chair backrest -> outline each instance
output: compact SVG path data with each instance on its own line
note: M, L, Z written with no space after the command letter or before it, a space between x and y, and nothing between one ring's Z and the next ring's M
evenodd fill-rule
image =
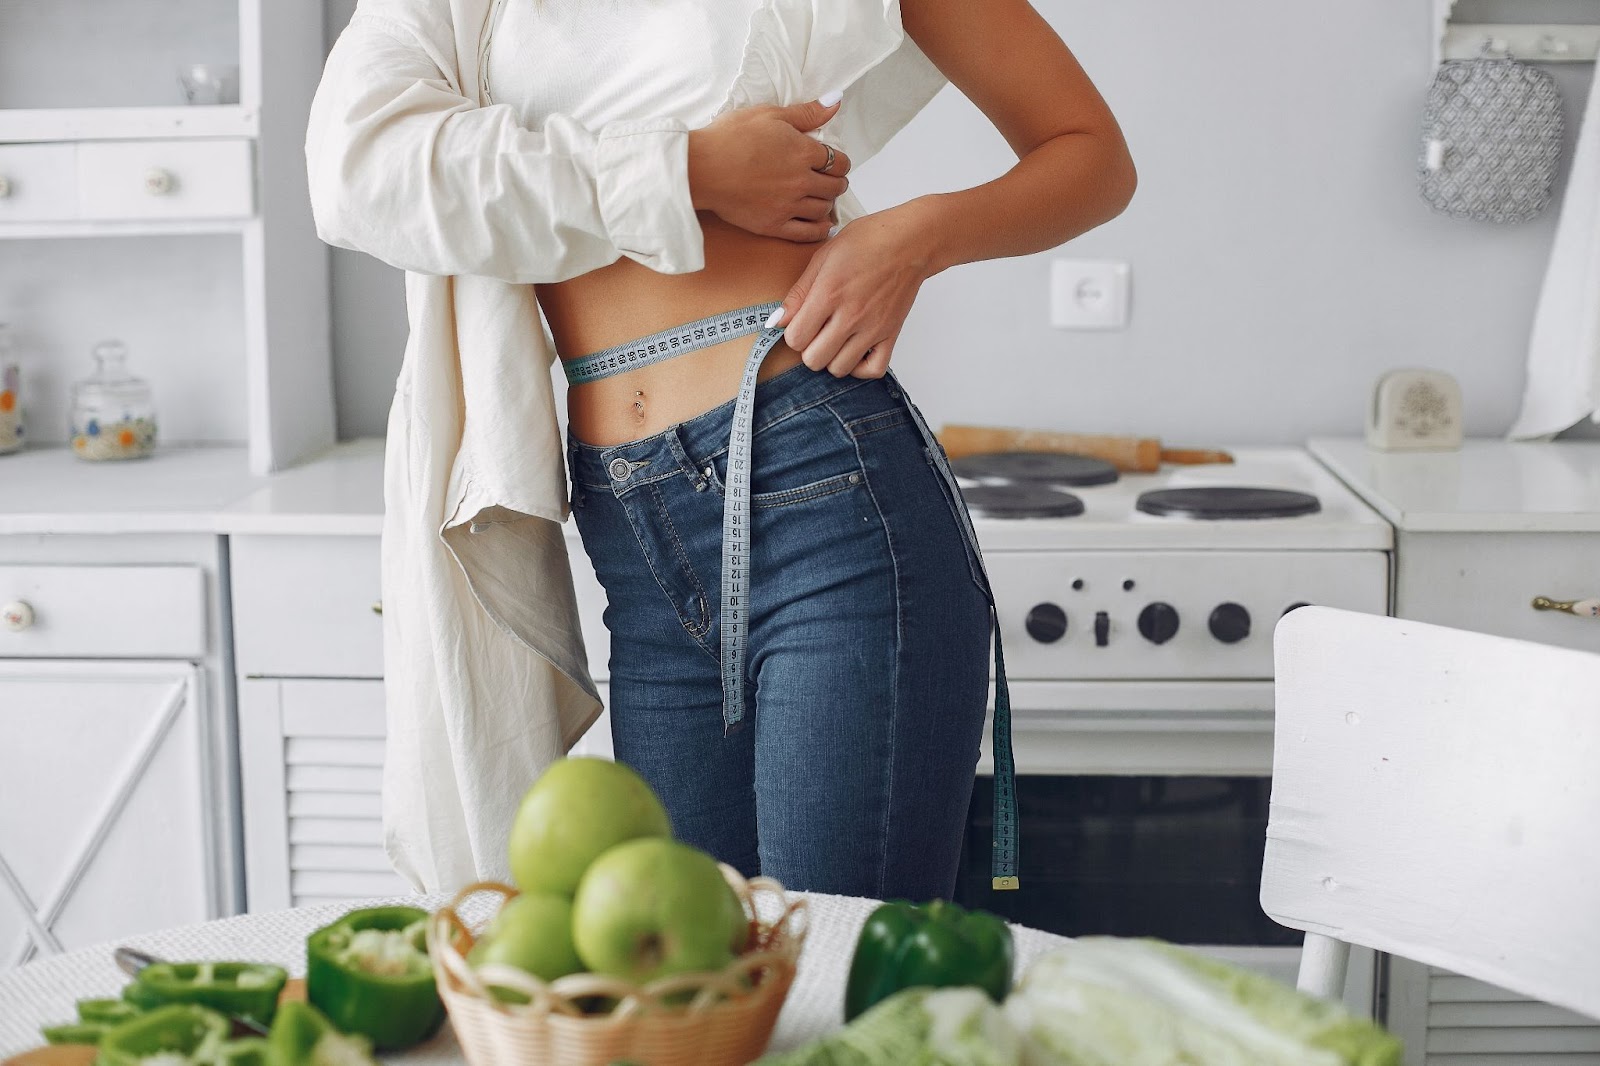
M1282 618L1275 632L1275 754L1261 899L1265 912L1280 924L1437 966L1600 1018L1600 655L1326 607L1304 607Z

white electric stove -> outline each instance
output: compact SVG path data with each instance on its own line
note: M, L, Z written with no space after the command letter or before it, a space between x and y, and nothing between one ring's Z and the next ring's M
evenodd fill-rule
M1286 610L1307 602L1386 614L1392 527L1300 448L1235 449L1235 464L1166 467L1154 474L1118 474L1107 465L1069 467L1066 478L1052 480L1049 460L1028 464L1029 481L987 472L993 457L962 458L953 464L963 487L997 598L1010 676L1027 681L1177 680L1271 680L1271 630ZM1082 512L1058 517L1026 517L1026 507L1036 499L1043 510L1067 508L1048 496L1076 499ZM1193 690L1196 708L1216 703Z
M991 792L985 777L973 798L959 899L1038 927L1070 934L1156 935L1292 979L1298 960L1297 937L1266 919L1257 901L1272 757L1272 634L1279 617L1302 604L1323 604L1385 615L1390 601L1391 526L1300 447L1233 449L1234 464L1165 467L1156 474L1119 474L1104 463L1021 454L955 460L995 593L1010 687L1020 815L1020 891L997 893L987 887ZM1358 1010L1370 1007L1370 959L1357 960L1349 999ZM979 772L992 771L987 736Z

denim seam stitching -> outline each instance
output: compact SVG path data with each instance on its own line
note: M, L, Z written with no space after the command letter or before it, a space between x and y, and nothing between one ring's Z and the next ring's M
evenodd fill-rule
M820 405L826 405L830 401L855 389L871 383L871 380L864 379L823 396L786 410L752 428L752 440L762 432ZM709 461L726 454L729 445L725 444L715 450L704 455L701 461ZM833 417L838 418L836 412Z
M676 605L672 603L672 598L660 576L645 544L645 540L640 531L629 508L624 503L622 507L626 521L635 538L636 545L658 588L676 613ZM691 640L717 662L717 657L702 641L690 633Z
M900 705L899 692L899 669L904 643L903 598L901 592L901 572L889 526L874 492L858 440L850 434L838 412L830 406L829 410L853 442L862 472L862 484L873 503L883 534L894 575L895 631L894 669L891 679L890 713L888 717L887 757L884 761L884 813L880 827L879 866L874 894L880 899L884 894L888 871L890 831L894 804L894 754Z
M846 431L858 439L879 432L911 423L910 415L903 408L866 416L845 424Z
M684 618L683 612L674 603L674 608L684 628L699 642L710 627L710 618L707 610L704 589L681 542L661 494L652 488L651 495L664 527L668 531L678 563L691 585L706 621L697 627Z
M817 481L808 485L752 496L752 506L769 508L789 506L824 498L845 491L859 484L860 480L852 483L851 478L864 479L864 474L858 471L850 471Z

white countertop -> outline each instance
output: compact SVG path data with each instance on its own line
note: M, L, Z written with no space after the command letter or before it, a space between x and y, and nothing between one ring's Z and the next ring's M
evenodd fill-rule
M160 446L148 459L98 463L80 460L66 447L30 448L0 458L0 534L212 533L379 534L383 510L383 439L369 438L340 443L294 468L266 477L251 476L244 446Z
M1459 451L1387 452L1372 450L1359 438L1320 438L1309 441L1310 451L1397 528L1406 532L1600 532L1600 441L1510 442L1498 439L1468 439Z

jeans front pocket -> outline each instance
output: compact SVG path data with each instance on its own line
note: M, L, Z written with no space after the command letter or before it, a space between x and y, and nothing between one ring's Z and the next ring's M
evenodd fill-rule
M758 428L751 437L751 506L756 509L787 506L825 497L862 485L864 477L854 440L824 404L819 403ZM726 446L697 462L699 473L720 498L724 497L728 454Z

